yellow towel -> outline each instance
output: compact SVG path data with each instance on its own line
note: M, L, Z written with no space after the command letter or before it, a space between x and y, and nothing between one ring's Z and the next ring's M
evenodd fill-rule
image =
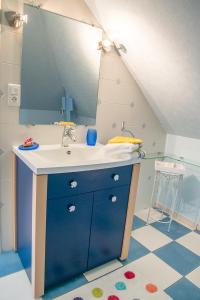
M61 126L75 126L75 123L74 122L70 122L60 121L58 124Z
M141 144L144 142L140 139L131 137L123 136L117 136L113 138L108 141L108 144L119 143L126 143L137 144Z

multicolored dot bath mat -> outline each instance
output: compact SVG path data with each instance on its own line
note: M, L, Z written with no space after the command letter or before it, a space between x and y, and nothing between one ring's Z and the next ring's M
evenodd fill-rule
M141 274L137 269L133 262L128 265L117 270L93 281L55 299L58 300L120 300L167 300L172 299L155 283L157 282L152 282L150 278L145 278L144 274Z

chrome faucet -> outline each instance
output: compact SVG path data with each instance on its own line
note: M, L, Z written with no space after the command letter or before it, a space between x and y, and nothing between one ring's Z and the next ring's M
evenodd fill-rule
M135 136L131 130L126 129L125 125L125 121L122 121L121 130L122 132L127 133L131 135L131 137L135 137Z
M71 141L76 142L76 138L74 134L75 128L75 126L71 125L65 125L63 129L62 140L61 146L62 145L64 147L68 147L69 145L70 144L66 143L66 138L69 138Z

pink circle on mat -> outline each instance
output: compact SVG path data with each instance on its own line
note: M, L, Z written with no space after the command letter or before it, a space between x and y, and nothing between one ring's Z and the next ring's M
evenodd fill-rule
M112 295L108 297L108 300L121 300L117 297L118 296Z
M136 274L134 272L128 271L124 273L125 278L130 279L132 279L136 277Z

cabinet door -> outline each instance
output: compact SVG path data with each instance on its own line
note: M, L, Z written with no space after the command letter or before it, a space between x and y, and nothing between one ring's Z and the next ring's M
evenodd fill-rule
M94 203L92 221L90 243L89 255L88 264L88 270L120 256L121 252L124 230L126 215L128 201L129 191L129 186L122 186L124 187L115 188L97 192L94 193Z
M47 204L46 240L46 250L45 273L45 288L52 286L80 273L84 272L87 268L88 251L89 247L89 241L91 222L93 198L92 193L82 195L55 199L48 199Z

